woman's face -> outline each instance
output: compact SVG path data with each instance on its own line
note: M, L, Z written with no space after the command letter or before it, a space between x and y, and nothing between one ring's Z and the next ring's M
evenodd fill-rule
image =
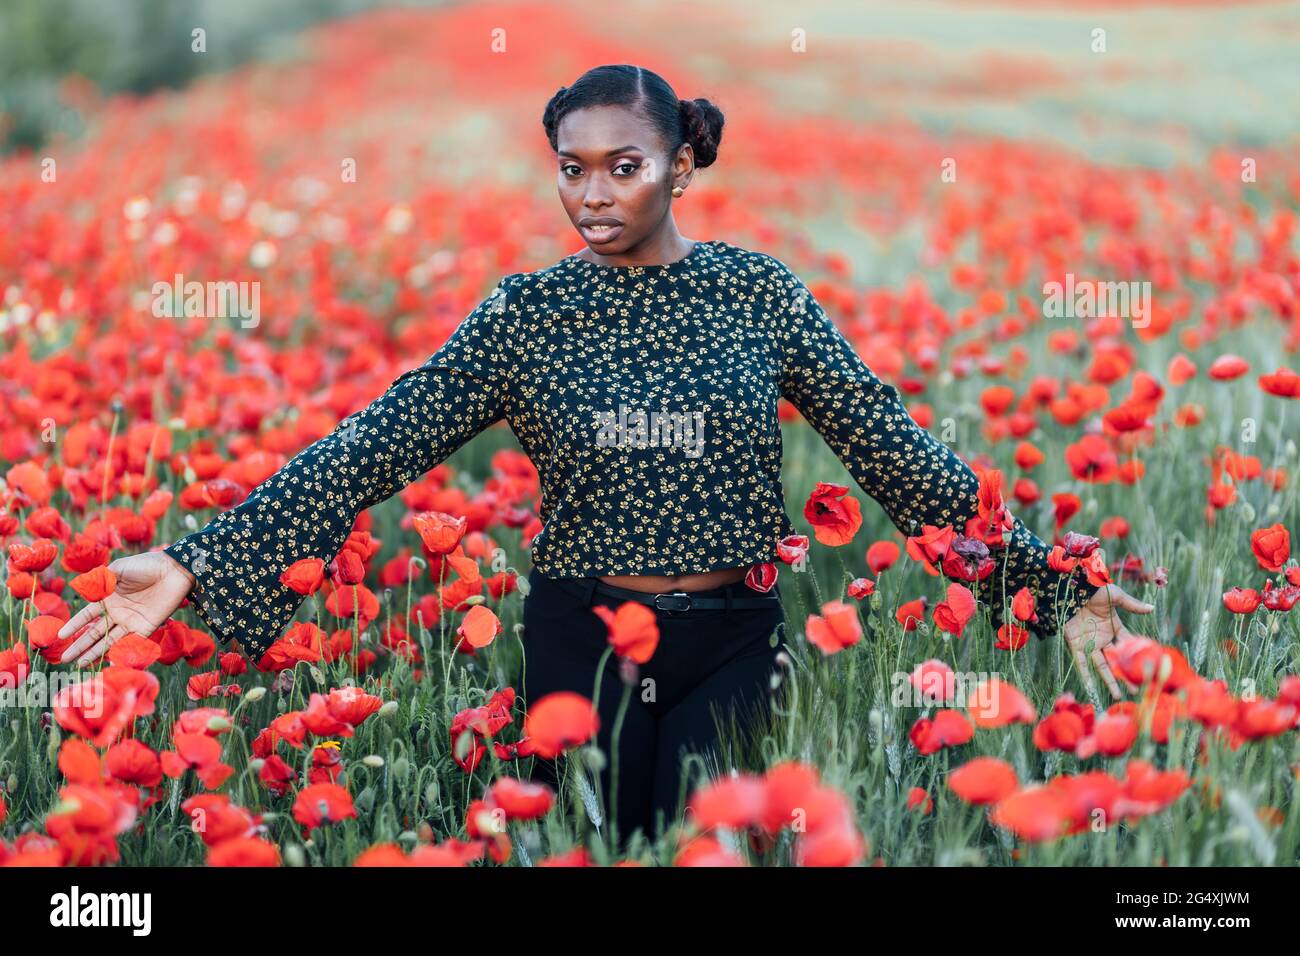
M558 191L567 214L594 254L602 256L621 256L657 234L670 214L673 185L687 186L694 165L690 145L684 145L670 164L662 140L643 117L622 105L581 108L564 116L557 130Z

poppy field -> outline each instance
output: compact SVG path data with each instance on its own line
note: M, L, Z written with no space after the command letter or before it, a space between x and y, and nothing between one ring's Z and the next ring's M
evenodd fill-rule
M763 3L744 28L701 10L700 37L668 40L667 11L638 36L569 12L523 4L372 13L315 27L286 55L147 96L106 98L70 77L62 95L89 120L86 134L0 158L0 764L0 865L325 866L973 866L1294 865L1300 858L1300 359L1300 149L1252 112L1231 141L1190 134L1186 114L1144 129L1135 155L1097 157L1081 143L859 113L833 95L864 67L848 53L792 55L789 23ZM778 715L762 733L693 768L687 813L661 838L618 850L590 774L599 765L590 695L526 698L519 636L531 539L541 529L538 475L504 423L490 428L393 498L360 514L341 554L279 569L304 600L294 623L259 661L218 641L188 603L151 635L129 635L87 669L61 663L63 622L114 589L113 559L162 547L208 522L434 352L504 274L541 269L582 246L556 200L540 111L555 88L597 62L644 62L689 96L710 96L728 115L719 157L675 207L682 234L768 252L792 267L875 372L901 390L913 419L961 454L981 476L979 515L969 526L898 531L793 407L782 401L787 509L799 530L750 580L779 587L788 612ZM1137 638L1104 652L1122 696L1079 668L1061 636L1033 638L1034 595L986 589L1011 514L1052 545L1051 571L1119 586L1156 610L1123 618ZM982 62L975 75L1001 104L1084 94L1030 58ZM630 682L654 647L653 628L631 607L605 620ZM766 80L723 69L695 74L688 53L711 38L722 64L745 58ZM530 780L535 760L556 756L565 770L558 792ZM905 114L941 81L929 73L900 101ZM1174 160L1148 161L1159 138ZM788 80L789 99L762 86Z

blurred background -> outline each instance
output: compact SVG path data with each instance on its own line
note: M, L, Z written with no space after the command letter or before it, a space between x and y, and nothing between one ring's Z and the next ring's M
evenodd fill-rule
M1294 3L1175 0L1165 2L924 0L897 2L814 0L794 6L769 0L699 4L637 0L612 7L591 3L461 3L433 0L9 0L0 7L0 111L5 114L2 146L8 150L83 131L88 118L60 93L65 77L84 77L102 94L146 94L246 63L303 55L302 31L317 23L385 8L496 10L503 24L524 10L553 11L557 22L530 21L551 44L557 64L568 53L596 54L584 44L600 36L678 51L680 65L762 87L794 108L849 117L904 113L930 125L958 125L1011 135L1055 135L1096 155L1170 162L1177 150L1232 138L1257 143L1296 135L1300 117L1293 104L1300 101L1300 6ZM819 66L794 80L780 64L792 28L808 30L810 59ZM195 25L208 31L207 51L196 56L189 47ZM1107 31L1105 56L1091 49L1091 30ZM1169 142L1163 137L1179 127L1187 138ZM431 31L440 23L436 14L425 21Z

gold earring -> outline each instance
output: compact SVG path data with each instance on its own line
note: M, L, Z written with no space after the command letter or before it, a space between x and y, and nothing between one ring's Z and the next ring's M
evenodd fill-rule
M683 194L684 190L679 186L675 186L672 190L672 195L676 198L680 198Z

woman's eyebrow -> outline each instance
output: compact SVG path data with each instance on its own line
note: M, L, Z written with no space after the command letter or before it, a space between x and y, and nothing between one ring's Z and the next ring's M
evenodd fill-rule
M609 150L604 154L604 158L608 158L617 154L629 151L641 151L640 146L631 145L628 145ZM575 158L580 158L577 154L562 150L558 150L557 155Z

